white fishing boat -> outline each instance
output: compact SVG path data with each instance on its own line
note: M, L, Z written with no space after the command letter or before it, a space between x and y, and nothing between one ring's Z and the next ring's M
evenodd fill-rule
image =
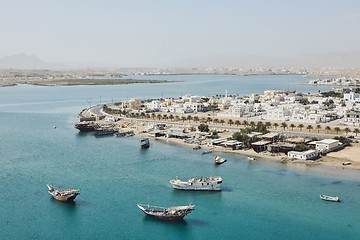
M158 219L170 221L177 221L181 220L188 214L195 210L195 205L181 206L165 207L153 206L146 204L137 204L138 208L140 209L147 215Z
M222 182L222 178L220 177L205 177L197 178L199 177L196 177L189 179L186 181L181 181L181 180L177 178L173 180L169 180L174 189L183 190L205 191L221 191Z
M322 195L320 195L320 199L327 201L338 202L340 202L340 198L336 196L337 197Z
M346 162L342 162L343 167L344 166L351 165L351 162L347 161Z
M227 161L225 158L222 158L218 156L215 156L214 159L215 164L218 164L219 165Z
M247 159L253 161L257 160L256 159L255 157L249 156L248 155Z
M80 194L80 190L71 189L65 190L60 190L55 187L51 185L47 184L48 189L48 193L55 199L61 201L72 201Z

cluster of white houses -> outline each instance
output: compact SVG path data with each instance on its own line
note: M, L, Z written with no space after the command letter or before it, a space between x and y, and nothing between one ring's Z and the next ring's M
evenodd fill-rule
M331 121L342 118L342 123L354 126L360 126L360 95L353 92L345 93L342 98L330 97L325 97L321 94L303 94L290 91L274 90L268 90L261 94L252 94L245 96L227 96L229 95L207 97L185 95L178 99L171 98L159 100L144 101L135 98L128 101L124 101L118 106L123 110L130 110L150 112L179 113L191 113L204 112L216 109L216 116L228 118L238 118L260 116L260 119L270 121L285 121L314 124Z

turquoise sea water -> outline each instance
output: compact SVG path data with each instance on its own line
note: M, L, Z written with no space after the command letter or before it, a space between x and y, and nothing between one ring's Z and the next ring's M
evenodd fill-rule
M161 141L154 141L148 150L139 149L139 138L94 137L90 134L80 134L73 126L81 109L100 100L104 102L136 96L145 97L155 97L162 92L175 97L179 96L177 84L182 84L183 94L209 91L209 95L221 85L230 85L235 88L251 91L251 83L235 84L233 79L227 80L227 76L206 76L184 76L190 79L181 83L154 85L145 84L121 86L61 87L45 87L23 86L0 89L0 229L1 239L226 239L360 239L360 172L348 172L353 178L342 178L316 173L313 168L299 169L262 160L254 162L238 155L223 154L229 161L220 166L214 166L211 154L203 155L198 151ZM169 206L173 205L196 204L196 210L179 223L161 222L145 216L136 206L137 202ZM186 192L173 190L168 181L176 176L183 177L218 175L223 177L223 192ZM81 193L73 205L55 201L47 194L46 183L64 187L81 188ZM272 76L275 87L302 86L293 84L302 78L298 76ZM338 195L344 200L340 203L323 202L319 198L319 194ZM257 76L254 81L266 89L272 89L268 79ZM262 91L259 86L253 88L254 92Z

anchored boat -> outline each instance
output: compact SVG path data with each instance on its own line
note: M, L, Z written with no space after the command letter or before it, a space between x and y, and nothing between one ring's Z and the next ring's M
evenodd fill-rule
M211 177L199 178L195 177L186 181L182 181L179 179L169 180L172 185L174 189L183 190L207 191L221 191L222 179L221 177Z
M322 195L320 195L320 199L327 201L340 202L340 198L336 196L337 197Z
M71 189L67 190L60 190L55 188L54 186L47 184L48 189L48 193L55 199L61 201L73 201L76 197L76 196L80 194L80 190Z
M140 140L140 144L141 148L149 148L150 146L149 138L144 138Z
M219 165L227 161L227 160L218 156L215 156L214 159L215 164L218 164Z
M181 206L165 207L153 206L146 204L137 204L138 208L142 210L146 215L159 219L163 220L174 221L182 220L185 216L195 210L195 205Z

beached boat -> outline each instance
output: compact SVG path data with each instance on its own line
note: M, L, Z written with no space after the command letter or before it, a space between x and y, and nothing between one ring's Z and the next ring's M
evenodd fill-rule
M55 199L61 201L72 201L80 194L80 190L71 189L65 190L60 190L55 187L51 185L47 184L48 189L48 193Z
M141 148L149 148L150 147L150 143L149 138L144 138L140 140L140 144Z
M346 162L342 162L343 167L344 166L351 165L351 162L347 161Z
M200 147L202 146L198 145L194 147L193 146L193 150L200 150L202 148Z
M215 164L219 164L219 165L227 161L227 160L218 156L215 156L214 159Z
M180 181L182 180L175 178L177 179L170 180L170 182L174 189L183 190L207 191L221 191L222 179L221 177L209 177L199 178L195 177L185 181Z
M340 198L336 196L337 197L322 195L320 195L320 199L327 201L340 202Z
M257 160L256 159L255 157L249 156L248 155L247 159L253 161Z
M165 207L153 206L145 204L137 204L138 208L140 209L147 215L158 219L170 221L176 221L181 220L188 214L195 210L194 205L182 206Z
M211 150L205 150L207 151L203 151L202 154L208 154L214 152Z

